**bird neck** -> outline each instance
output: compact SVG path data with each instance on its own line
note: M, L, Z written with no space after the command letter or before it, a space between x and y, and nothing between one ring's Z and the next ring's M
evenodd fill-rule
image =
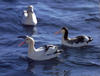
M66 40L68 39L68 30L66 30L63 34L63 39Z
M35 52L35 50L36 50L34 46L34 42L33 41L29 43L28 46L28 54L33 54L31 53Z
M32 17L33 13L34 12L28 12L28 17Z

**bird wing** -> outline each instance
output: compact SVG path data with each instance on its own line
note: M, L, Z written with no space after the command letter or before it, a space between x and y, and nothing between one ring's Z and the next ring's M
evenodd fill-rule
M44 46L45 50L45 54L52 54L57 51L57 47L53 45L46 45Z
M54 58L58 56L59 56L60 52L56 52L55 50L51 50L54 48L51 48L55 46L48 46L47 44L47 47L43 46L45 47L41 47L37 49L35 53L36 53L35 56L36 57L40 59L41 60L46 60ZM46 48L47 50L48 51L45 50Z
M46 60L54 58L58 56L59 56L60 53L56 53L56 54L45 55L44 58Z
M60 49L59 51L58 48L56 46L52 45L46 45L43 47L41 47L36 50L37 55L40 56L50 56L51 55L52 56L57 54L60 53Z
M27 11L25 9L24 11L24 17L27 17L28 15Z
M84 36L77 36L77 37L69 39L67 42L70 44L77 43L84 42Z

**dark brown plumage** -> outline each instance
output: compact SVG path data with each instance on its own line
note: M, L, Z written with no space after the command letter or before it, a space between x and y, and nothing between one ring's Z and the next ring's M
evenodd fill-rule
M87 44L93 40L91 37L83 35L75 37L76 38L68 38L68 28L64 27L60 30L62 30L64 34L63 37L65 42L66 40L66 45L69 44L69 45L76 44L80 44L78 43L83 44L87 43ZM65 44L65 43L64 42L64 44Z

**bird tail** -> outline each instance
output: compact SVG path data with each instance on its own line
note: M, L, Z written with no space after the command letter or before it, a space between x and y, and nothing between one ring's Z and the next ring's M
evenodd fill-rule
M60 53L64 51L60 49L59 51L59 49L54 53Z
M87 41L90 42L94 39L92 37L88 36L89 40Z

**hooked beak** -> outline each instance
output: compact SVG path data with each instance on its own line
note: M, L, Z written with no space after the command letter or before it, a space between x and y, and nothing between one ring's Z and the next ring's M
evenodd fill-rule
M18 38L21 38L26 39L27 36L18 36ZM25 44L25 41L21 42L18 46L21 46Z

